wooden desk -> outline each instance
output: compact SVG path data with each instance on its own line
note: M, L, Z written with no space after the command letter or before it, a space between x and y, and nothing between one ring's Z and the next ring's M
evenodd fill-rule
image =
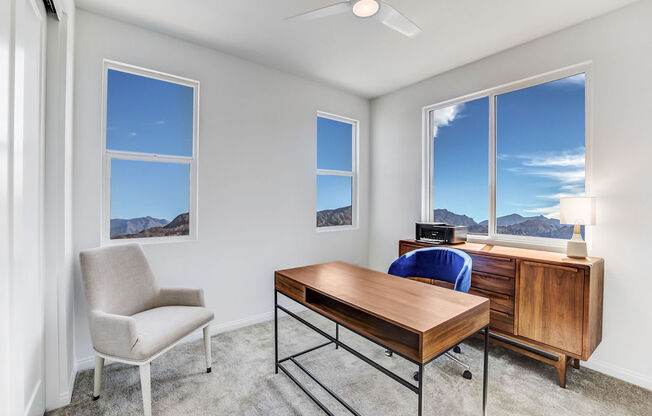
M485 344L488 340L489 300L485 298L448 290L432 285L430 286L341 262L335 262L275 271L275 333L278 334L277 312L280 309L330 340L317 348L333 343L355 355L418 394L420 416L422 411L422 392L423 366L464 340L480 331L485 332ZM416 387L411 383L381 366L340 341L337 335L339 324L383 347L392 351L419 366L419 381ZM279 292L336 323L336 337L331 336L278 304L276 296ZM278 360L278 335L275 341L275 362L277 374L279 368L284 372L326 412L330 413L281 363L291 360L353 413L358 414L340 398L318 381L296 361L296 357L315 348ZM485 346L483 413L486 407L487 350Z
M470 293L490 299L490 320L491 341L553 366L557 368L559 385L565 388L567 365L572 359L574 367L579 368L579 360L587 360L602 340L602 317L604 260L600 258L574 259L568 258L564 254L475 243L448 246L464 251L471 256L473 263ZM410 239L399 241L399 256L416 249L434 246L428 243ZM450 283L433 280L426 283L451 288Z

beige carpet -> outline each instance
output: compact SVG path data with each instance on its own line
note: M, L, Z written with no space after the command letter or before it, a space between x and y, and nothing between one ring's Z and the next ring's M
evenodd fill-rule
M212 337L213 373L205 374L203 359L203 344L200 340L179 346L152 363L153 412L154 416L173 415L320 415L324 414L284 373L274 374L273 357L273 322L267 322ZM652 392L584 368L579 370L569 369L567 389L558 388L555 369L497 346L490 346L488 415L631 415L652 416ZM363 415L416 415L417 395L342 349L328 346L298 358L300 362L348 402ZM428 365L425 372L424 415L481 415L482 357L482 341L474 340L463 344L461 358L471 365L474 376L470 381L461 377L462 369L444 356ZM92 402L93 370L80 372L75 383L72 405L47 413L52 416L71 415L142 415L142 404L138 368L113 363L105 368L101 399ZM323 339L291 318L285 317L280 322L280 357L322 343ZM360 351L408 379L416 367L398 357L386 358L382 349L343 329L340 337ZM351 414L292 364L288 364L294 374L312 390L337 415ZM333 333L334 325L311 312L303 312L303 316Z

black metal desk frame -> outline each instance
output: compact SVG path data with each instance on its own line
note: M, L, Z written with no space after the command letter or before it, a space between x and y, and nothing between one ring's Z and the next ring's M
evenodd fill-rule
M424 363L420 363L398 352L392 350L385 345L366 336L346 325L340 323L307 305L297 302L336 324L336 336L334 337L297 315L278 303L278 294L284 294L275 289L274 296L275 306L274 310L275 358L275 374L280 369L316 404L329 416L335 415L297 379L290 372L283 363L290 361L294 364L341 404L353 415L360 416L360 414L345 401L319 380L308 370L295 359L300 356L332 344L337 348L341 347L355 356L383 373L418 395L418 416L422 416L423 410L423 372L426 365L443 355L447 351L443 352ZM354 333L386 349L418 366L418 385L416 386L402 377L387 369L339 340L339 329L340 325ZM329 341L321 344L283 358L279 360L278 355L278 309L302 323L328 340ZM486 405L487 401L488 369L488 349L489 329L487 325L483 329L459 342L462 342L480 333L484 335L483 387L482 411L484 416L487 415ZM295 300L286 296L287 299Z

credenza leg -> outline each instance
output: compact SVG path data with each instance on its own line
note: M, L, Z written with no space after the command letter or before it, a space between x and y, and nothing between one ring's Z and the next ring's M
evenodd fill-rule
M275 347L275 364L274 366L275 370L275 374L278 374L278 291L274 290L274 325Z
M423 388L424 370L424 366L423 364L419 364L418 379L418 416L422 416L423 406Z
M560 387L565 388L566 386L566 379L567 369L568 357L564 354L558 354L558 359L556 367L558 372L558 381Z
M487 401L488 379L488 356L489 334L489 326L484 327L484 350L483 373L483 398L482 407L483 415L486 416L487 414Z
M579 370L580 368L580 359L575 358L574 360L573 358L573 366L574 368Z

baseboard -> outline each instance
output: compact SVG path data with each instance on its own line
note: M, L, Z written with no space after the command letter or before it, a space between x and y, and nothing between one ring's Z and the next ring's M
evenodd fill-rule
M25 408L24 416L38 415L42 413L42 408L40 412L38 409L34 409L35 401L36 403L36 398L39 394L40 390L41 390L43 385L40 379L36 384L32 393L29 401Z
M209 327L209 331L212 336L227 332L248 326L272 320L274 316L272 311L232 321L215 324L211 324ZM77 371L81 371L94 368L95 362L95 356L89 356L76 361L75 376ZM190 334L184 339L182 343L191 342L202 338L203 334L201 329ZM294 304L286 307L293 312L300 312L306 309L304 306L298 304ZM111 364L112 360L106 359L105 365ZM72 380L74 384L74 376ZM69 391L72 392L72 387Z
M582 362L583 366L596 371L650 390L652 390L652 377L641 374L597 359L592 359L587 362Z

